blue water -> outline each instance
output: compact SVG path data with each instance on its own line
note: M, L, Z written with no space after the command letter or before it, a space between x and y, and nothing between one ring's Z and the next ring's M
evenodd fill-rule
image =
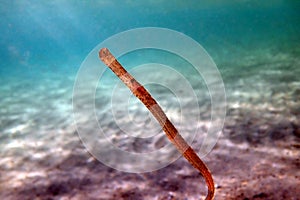
M91 2L71 1L53 1L49 2L31 1L1 1L1 16L0 27L2 31L0 43L1 63L1 70L6 72L17 70L28 73L29 69L46 72L66 68L74 73L88 52L99 43L108 37L119 32L138 27L151 26L165 27L182 32L196 40L206 48L212 56L219 53L220 49L225 49L229 46L236 46L233 52L228 53L235 59L235 54L244 53L237 51L264 47L274 45L283 50L288 50L291 46L299 44L300 21L299 4L295 1L277 1L270 3L250 2L236 2L216 3L189 1L189 3L180 3L180 1L171 4L163 1L159 2L138 3L130 2L126 4L121 1L114 3L107 1Z
M67 77L73 80L81 63L90 51L99 43L110 36L129 29L148 26L169 28L184 33L199 42L210 54L220 69L229 70L234 68L238 71L246 58L252 56L260 62L267 62L264 56L265 50L274 54L283 53L291 54L295 56L299 55L300 33L300 4L296 1L272 1L272 3L262 3L258 1L246 1L242 2L228 1L224 3L211 3L207 1L199 2L195 1L183 2L177 1L171 4L166 1L157 2L153 1L147 2L120 2L101 1L97 2L57 1L48 2L32 1L2 1L0 9L1 18L0 23L1 32L0 45L0 71L1 83L0 90L4 96L15 98L12 95L16 89L24 88L24 94L28 88L34 89L46 79L51 81L44 86L48 87L56 81L63 82L56 84L68 85L69 89L73 86ZM17 84L25 80L27 84ZM39 95L46 95L48 90ZM6 90L9 85L15 86Z
M44 145L59 146L54 138L64 137L58 133L74 134L75 130L72 109L72 92L76 76L81 64L90 51L101 42L112 35L134 28L151 27L161 27L181 32L199 42L210 55L215 62L221 74L225 85L228 104L228 126L232 127L230 115L235 119L247 118L251 127L261 127L264 123L277 122L284 118L295 124L300 117L299 87L300 81L300 2L295 0L251 1L219 1L212 3L208 0L204 1L193 0L189 1L118 1L104 0L100 1L58 0L50 1L28 0L21 1L15 0L6 1L2 0L0 4L0 120L0 157L7 158L18 154L21 161L16 163L11 169L18 169L26 155L24 149L35 148L39 141ZM96 104L111 101L105 95L97 93ZM168 107L169 102L165 100L162 104L176 116L172 106ZM200 114L203 119L211 118L205 112ZM235 127L241 129L245 126L241 123ZM248 140L251 136L247 135L240 140ZM89 119L91 112L82 118ZM151 61L151 57L143 57L147 61ZM51 152L51 148L45 148L45 152ZM31 145L32 138L38 142ZM198 79L192 85L196 88ZM271 115L261 116L269 111ZM243 108L248 111L236 111ZM86 105L83 99L82 108ZM133 53L130 58L135 59ZM101 110L99 115L104 116Z

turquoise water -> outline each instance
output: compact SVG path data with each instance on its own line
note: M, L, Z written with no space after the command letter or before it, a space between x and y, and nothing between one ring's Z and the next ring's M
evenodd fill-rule
M65 0L45 1L20 1L14 0L0 2L0 117L0 149L1 185L8 190L18 187L21 192L26 179L15 173L28 172L34 167L42 170L55 164L45 164L47 159L56 164L63 161L66 155L72 151L72 144L78 142L72 111L72 92L77 72L86 56L94 47L107 38L120 32L135 28L148 27L161 27L175 30L183 33L200 43L211 56L220 71L226 88L227 104L227 117L224 128L224 137L235 143L265 144L278 138L295 137L300 131L300 91L300 2L291 0L286 1L276 0L267 2L255 1L217 1L213 4L209 1L130 1L69 1ZM162 88L153 88L154 93L175 122L180 114L177 101ZM100 90L95 97L96 107L102 108L110 100L106 94ZM205 121L210 118L210 104L200 101L201 119ZM101 110L96 114L107 126L105 130L110 134L114 127L104 114L106 110ZM146 63L152 59L142 53L137 55L137 62L125 58L123 62L129 65L139 64L144 58ZM134 106L129 109L135 110L134 117L143 116L146 110L136 111L144 108ZM191 79L194 88L204 83L186 72ZM174 61L179 69L184 75L183 61ZM127 138L115 137L119 145ZM136 152L144 152L143 145L138 145ZM209 100L209 95L203 90L203 99ZM94 113L87 113L82 119L87 120ZM182 125L182 130L191 130L195 128ZM274 130L282 130L286 132L276 135ZM18 199L18 197L11 195L9 199ZM6 195L0 186L0 194ZM279 124L285 124L278 128L273 128ZM243 129L252 130L244 134ZM85 102L83 97L82 104L84 110ZM298 145L300 141L291 139ZM10 179L9 185L3 183ZM134 55L127 55L134 60ZM145 149L153 148L144 145ZM158 70L156 76L161 77ZM107 89L112 90L108 83ZM55 151L54 146L58 147Z
M274 46L284 51L289 50L291 46L297 46L299 39L299 4L295 1L278 1L270 3L248 2L247 1L238 3L234 1L225 3L196 3L192 1L188 3L167 3L159 2L137 3L131 2L127 3L115 3L104 1L93 3L76 1L72 2L64 1L53 1L47 3L35 1L13 1L1 3L1 70L12 71L10 66L14 66L14 71L20 70L25 72L32 71L53 71L67 68L74 74L81 62L90 50L103 40L112 35L132 28L150 26L164 27L179 31L195 39L206 48L213 57L222 56L222 60L227 56L231 56L236 59L236 55L244 54L250 50L254 51L264 47ZM225 53L228 49L228 55L222 55L221 52Z
M1 62L0 67L1 85L0 89L4 102L16 101L20 97L20 93L27 93L28 89L38 91L40 86L45 88L38 93L43 97L57 89L50 89L56 85L60 88L65 87L69 90L72 86L73 80L82 61L95 46L111 35L133 28L149 26L169 28L183 33L191 37L200 43L212 57L221 71L233 71L224 75L225 84L234 80L235 72L244 71L244 66L272 62L280 54L296 58L299 54L300 27L299 4L295 1L277 1L270 3L226 1L222 3L210 3L206 1L199 3L191 1L183 3L177 1L171 4L163 1L144 3L140 2L114 3L107 1L94 2L64 1L41 2L35 1L17 1L1 2L1 18L0 25L1 29L0 50ZM5 122L9 113L4 114L1 110L1 115ZM1 123L1 130L6 126ZM290 74L295 69L289 69Z

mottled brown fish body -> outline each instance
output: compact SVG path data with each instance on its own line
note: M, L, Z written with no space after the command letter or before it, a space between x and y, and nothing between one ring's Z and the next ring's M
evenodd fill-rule
M206 183L208 187L208 193L205 200L209 200L213 199L215 190L214 183L212 176L210 172L207 167L194 151L182 137L163 111L157 102L152 97L148 91L127 72L117 60L110 52L107 48L102 48L99 52L99 57L122 81L131 91L149 110L157 120L163 129L166 134L168 138L177 148L180 152L191 164L194 167L198 170L205 179Z

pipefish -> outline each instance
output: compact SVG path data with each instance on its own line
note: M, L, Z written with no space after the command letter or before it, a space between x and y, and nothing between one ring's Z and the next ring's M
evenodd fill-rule
M147 108L157 120L164 131L168 138L176 147L179 151L189 162L193 167L197 169L204 178L208 189L206 200L213 200L215 191L214 182L212 176L209 170L202 160L198 156L195 152L183 138L179 133L175 127L167 117L163 110L156 101L150 94L139 82L135 80L133 76L126 71L123 67L107 48L102 48L99 52L99 56L103 63L109 67L132 92Z

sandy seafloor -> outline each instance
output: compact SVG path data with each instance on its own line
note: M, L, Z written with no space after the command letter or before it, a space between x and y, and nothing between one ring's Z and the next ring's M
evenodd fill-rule
M75 77L56 73L43 77L42 72L40 77L34 82L28 79L15 81L13 76L1 78L0 119L1 124L0 147L0 199L9 199L14 200L25 199L137 199L157 199L161 200L182 199L194 200L204 198L207 190L203 179L198 173L185 159L181 158L163 169L151 172L138 174L121 172L108 167L93 158L85 149L78 137L72 111L72 91ZM269 49L261 50L257 55L251 54L236 60L232 63L219 62L220 70L225 83L227 99L227 114L222 134L213 150L203 159L213 174L216 186L216 199L300 199L300 77L300 50L296 48L288 52L276 51ZM133 138L129 139L123 138L126 142L123 147L130 151L143 152L147 148L159 147L165 143L163 136L154 141L144 141ZM209 101L201 101L201 128L206 131L209 120ZM167 107L167 114L175 123L179 114L176 101L170 101L160 103ZM97 115L111 135L118 131L118 127L110 124L112 119L106 116L100 110ZM187 118L179 129L188 131L194 129L195 124L189 122ZM103 93L96 97L96 105L106 106L100 103L108 101ZM125 121L128 117L125 112L118 112L118 119ZM139 111L134 109L133 113L138 123ZM142 134L143 128L135 128L135 134ZM124 137L119 134L112 135L118 142L118 137ZM87 122L90 116L81 116ZM202 142L199 138L194 146ZM96 130L95 126L91 127L91 131ZM3 84L8 82L12 84Z

